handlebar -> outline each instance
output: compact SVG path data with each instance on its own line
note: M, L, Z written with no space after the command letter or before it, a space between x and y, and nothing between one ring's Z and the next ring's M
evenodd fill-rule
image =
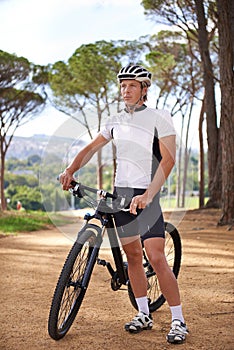
M132 199L126 196L115 195L115 194L102 190L104 189L99 189L91 187L84 185L81 183L73 180L71 183L72 188L69 189L73 196L80 198L82 198L89 195L88 194L84 192L87 191L99 195L101 199L105 199L110 198L115 200L114 203L114 208L120 210L125 211L129 211L129 208L126 208L130 203ZM59 177L56 179L59 180Z
M75 196L80 197L78 198L83 198L85 194L84 191L85 190L89 191L90 192L98 194L98 195L103 198L107 198L118 199L116 198L118 197L113 194L105 191L101 189L98 189L84 185L79 182L73 180L71 183L72 189L71 187L70 192ZM58 182L59 180L59 175L57 178Z
M104 198L108 198L117 199L117 196L111 193L105 191L101 189L98 189L81 184L80 182L72 181L71 184L73 187L71 190L73 194L74 195L79 197L80 198L84 197L84 190L86 190L90 192L98 194L100 197Z

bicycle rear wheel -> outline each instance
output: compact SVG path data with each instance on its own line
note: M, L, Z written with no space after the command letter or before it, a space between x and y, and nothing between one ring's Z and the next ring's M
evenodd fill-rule
M48 333L54 340L58 340L65 336L72 324L79 310L87 289L94 265L98 254L98 250L96 251L95 256L92 255L97 238L98 228L92 227L88 227L77 236L79 237L72 247L63 266L53 297L48 322Z
M165 222L165 254L167 261L177 279L180 269L182 252L180 235L177 230L172 224ZM143 264L148 282L148 286L147 295L149 302L149 306L150 312L153 312L160 308L165 302L166 300L161 291L160 288L157 276L154 271L148 259L145 250L144 253L144 260ZM137 305L135 299L130 283L128 285L128 291L129 297L133 307L137 309Z

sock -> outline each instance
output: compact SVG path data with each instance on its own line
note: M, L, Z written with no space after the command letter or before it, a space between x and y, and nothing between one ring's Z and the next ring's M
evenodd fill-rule
M176 319L180 320L183 324L184 322L184 318L182 312L182 305L177 305L179 306L170 306L171 313L172 317L172 321Z
M135 297L136 301L138 307L138 311L141 312L146 313L144 314L149 315L149 309L147 296L143 297L136 298Z

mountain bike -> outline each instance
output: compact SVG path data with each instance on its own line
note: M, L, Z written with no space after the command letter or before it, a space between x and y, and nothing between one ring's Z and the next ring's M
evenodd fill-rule
M114 210L126 210L126 203L129 203L129 198L122 196L116 196L108 192L83 185L82 183L73 181L70 191L74 196L85 199L94 210L94 214L86 214L84 217L84 223L67 257L63 267L55 289L50 310L48 322L48 332L51 338L58 340L64 337L72 325L80 308L89 284L95 264L105 266L109 272L111 277L111 287L113 291L119 290L122 285L126 286L131 304L137 310L137 306L128 276L128 264L124 260L115 225L113 215ZM169 265L177 279L179 273L181 262L181 241L180 236L176 228L170 222L165 222L165 254ZM143 255L143 265L148 282L147 296L151 313L160 308L164 304L165 299L160 289L157 277L147 257L142 243ZM103 242L103 236L106 231L113 257L113 264L107 261L99 258L99 252Z

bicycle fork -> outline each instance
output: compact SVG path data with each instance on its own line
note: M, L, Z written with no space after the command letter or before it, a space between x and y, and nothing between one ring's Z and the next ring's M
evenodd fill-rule
M92 273L95 263L96 263L99 252L100 246L95 245L93 248L88 264L85 271L84 276L82 280L82 285L80 286L84 289L87 289Z

